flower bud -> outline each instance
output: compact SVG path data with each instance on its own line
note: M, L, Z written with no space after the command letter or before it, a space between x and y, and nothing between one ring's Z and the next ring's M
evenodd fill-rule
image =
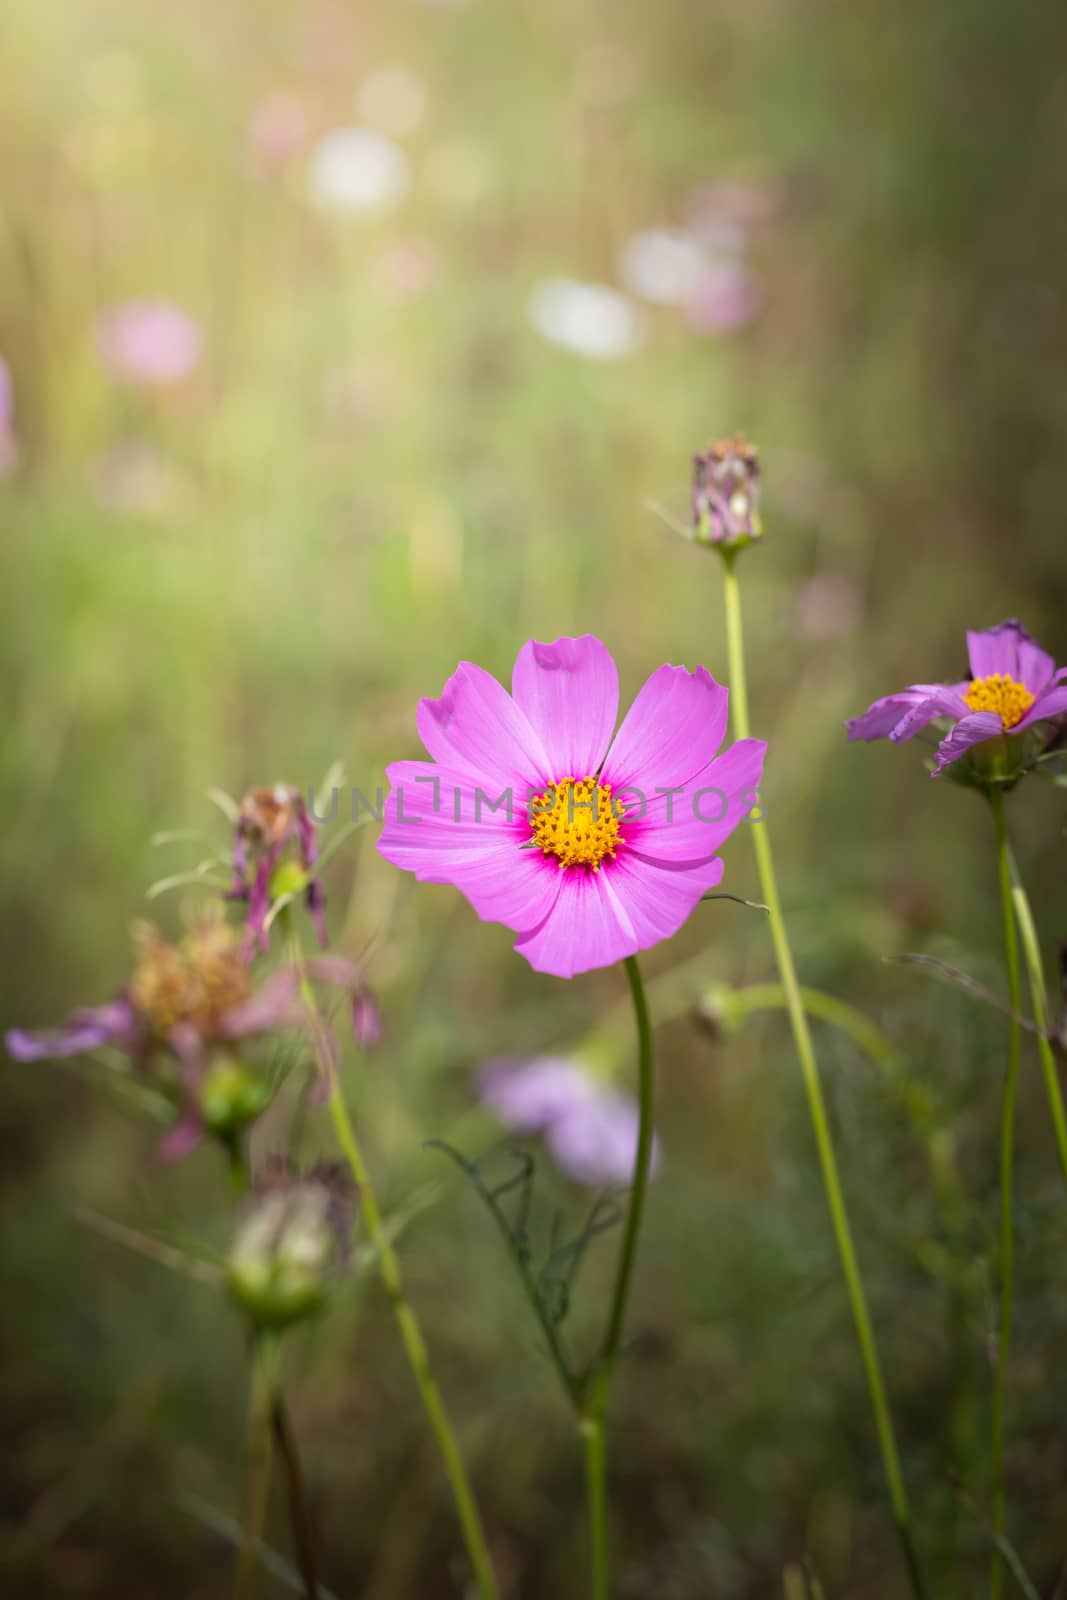
M207 1069L199 1089L199 1107L203 1125L211 1132L224 1137L234 1134L258 1117L266 1108L273 1096L270 1084L235 1057L225 1056L216 1058Z
M320 1167L301 1177L290 1172L282 1163L275 1163L246 1205L230 1255L228 1277L230 1289L258 1327L278 1330L317 1312L326 1304L334 1281L347 1256L352 1210L352 1191L338 1168Z
M716 440L706 452L694 455L692 506L694 533L697 542L713 544L729 550L739 549L763 536L759 512L759 463L757 450L739 434L732 440Z

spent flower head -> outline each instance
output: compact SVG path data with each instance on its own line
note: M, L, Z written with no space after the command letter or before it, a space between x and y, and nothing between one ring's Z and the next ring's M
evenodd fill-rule
M321 946L329 944L325 921L325 894L315 870L319 852L316 824L300 792L288 784L250 789L242 801L235 824L232 857L234 880L227 898L246 903L246 954L269 948L269 922L272 905L282 897L302 892Z
M315 1030L320 1046L334 1048L332 1031L313 1024L301 995L300 975L294 967L279 968L260 982L255 982L234 929L217 918L199 925L176 944L153 926L141 923L134 929L134 961L127 985L114 999L100 1006L77 1008L56 1030L9 1030L4 1039L10 1056L20 1062L70 1058L109 1047L116 1049L154 1082L171 1103L176 1121L161 1146L164 1157L173 1161L189 1153L209 1131L228 1144L271 1103L278 1082L269 1067L249 1054L251 1043L291 1029ZM341 956L311 959L303 967L308 979L342 991L353 1008L353 1025L375 1005L358 967ZM371 1031L363 1020L364 1038Z

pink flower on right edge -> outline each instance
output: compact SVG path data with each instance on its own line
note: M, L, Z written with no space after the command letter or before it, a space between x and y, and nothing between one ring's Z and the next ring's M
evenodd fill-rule
M1022 767L1025 750L1020 738L1038 724L1067 717L1067 668L1057 669L1054 660L1035 642L1017 620L1012 619L986 631L967 633L971 677L954 684L918 684L874 702L866 713L845 723L849 739L871 741L885 736L895 742L906 741L938 719L949 719L953 724L939 744L932 775L936 776L975 747L998 741L991 755L1007 751L1013 771Z

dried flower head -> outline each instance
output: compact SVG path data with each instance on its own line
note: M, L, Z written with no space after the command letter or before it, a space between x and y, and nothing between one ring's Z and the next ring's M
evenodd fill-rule
M257 787L248 792L239 809L233 841L233 883L228 898L245 902L248 907L246 922L246 955L269 946L269 915L273 901L302 891L321 946L329 943L324 919L325 894L314 870L318 857L317 828L300 792L290 785L278 784L272 787Z

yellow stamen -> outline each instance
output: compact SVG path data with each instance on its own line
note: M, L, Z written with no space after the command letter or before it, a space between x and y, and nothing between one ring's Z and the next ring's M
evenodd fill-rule
M603 859L614 857L621 840L619 835L620 821L624 813L622 805L612 799L610 784L599 784L592 775L581 780L566 776L545 792L534 797L531 809L532 837L544 854L556 856L561 868L584 865L597 872Z
M1022 684L1005 674L995 674L986 677L974 679L963 697L972 711L989 711L1000 714L1005 730L1013 728L1020 722L1035 702L1035 696Z

